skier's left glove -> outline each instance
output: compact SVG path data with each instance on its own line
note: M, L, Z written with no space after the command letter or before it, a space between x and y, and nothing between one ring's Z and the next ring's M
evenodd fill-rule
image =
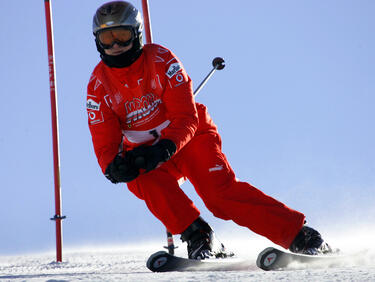
M158 165L169 160L176 151L176 146L174 142L168 139L161 139L157 144L149 146L142 145L126 153L126 157L130 157L131 161L136 167L145 169L147 173L148 172L158 167Z
M130 164L129 160L126 155L125 158L122 157L118 155L117 154L113 161L109 164L105 171L105 175L107 179L109 179L112 183L116 184L122 182L129 182L133 180L138 177L139 173L139 168L136 168Z

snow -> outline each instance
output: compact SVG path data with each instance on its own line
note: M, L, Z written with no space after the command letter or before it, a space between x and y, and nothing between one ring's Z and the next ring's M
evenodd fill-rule
M150 254L161 249L160 244L143 243L136 246L107 246L103 247L93 246L81 248L68 248L64 250L62 263L55 263L55 252L10 256L0 256L0 281L124 281L235 281L368 281L375 281L375 250L367 249L364 256L358 254L358 250L354 252L349 250L345 254L355 254L342 265L334 266L315 265L309 268L299 265L293 265L290 269L282 271L272 271L266 272L256 268L255 261L259 248L264 248L264 241L260 240L255 242L247 248L243 248L244 242L240 240L235 240L233 249L239 257L243 257L250 260L248 270L242 271L188 272L152 273L146 267L146 260ZM177 255L185 256L185 246L180 246L176 251Z

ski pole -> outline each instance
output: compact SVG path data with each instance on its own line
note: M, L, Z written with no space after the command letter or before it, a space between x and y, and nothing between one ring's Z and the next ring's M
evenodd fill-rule
M164 246L164 248L168 249L168 253L172 255L174 255L174 249L178 248L174 245L174 242L172 233L167 230L166 232L167 236L167 246Z
M216 70L222 70L225 66L225 62L221 57L217 57L213 59L212 63L213 67L212 69L200 84L194 92L194 96L196 96L207 82L212 75L213 75Z

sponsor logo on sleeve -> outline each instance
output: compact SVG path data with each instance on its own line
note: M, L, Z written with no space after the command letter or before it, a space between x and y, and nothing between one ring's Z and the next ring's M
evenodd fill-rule
M101 103L98 103L93 100L94 99L89 98L87 101L86 106L87 106L89 122L91 125L103 122L104 121L104 117L102 112L100 110Z
M177 73L181 70L181 67L179 63L177 62L178 63L174 63L170 65L168 71L167 70L166 75L170 78L171 78Z
M104 117L102 112L98 112L90 111L88 112L89 124L91 124L92 125L104 122Z
M100 103L95 102L94 100L90 98L90 99L87 100L87 108L88 110L99 111L100 109Z

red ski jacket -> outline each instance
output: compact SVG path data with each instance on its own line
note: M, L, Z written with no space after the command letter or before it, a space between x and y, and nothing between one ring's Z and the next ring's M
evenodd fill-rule
M170 139L177 145L177 152L191 140L195 134L212 130L216 131L216 127L207 113L205 106L194 102L192 87L192 82L177 57L167 48L154 44L146 44L141 55L131 66L123 68L110 68L101 61L94 69L89 82L87 92L87 109L89 126L96 155L103 172L118 153L125 150L129 150L142 144L154 144L160 139Z

